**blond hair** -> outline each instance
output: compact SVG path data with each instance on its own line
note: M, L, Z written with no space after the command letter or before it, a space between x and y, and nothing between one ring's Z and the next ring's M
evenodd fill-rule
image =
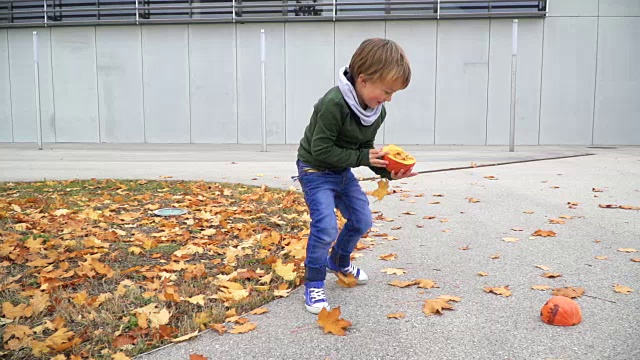
M371 38L363 41L352 56L349 66L349 70L355 80L357 80L361 74L369 81L388 80L401 82L403 90L409 85L411 78L411 68L403 49L398 44L391 40L379 38Z

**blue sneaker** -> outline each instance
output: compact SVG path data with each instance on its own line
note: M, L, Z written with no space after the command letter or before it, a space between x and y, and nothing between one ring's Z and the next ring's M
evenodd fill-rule
M350 274L354 276L357 281L358 285L364 284L368 281L368 277L366 273L361 269L355 265L351 261L349 266L340 270L337 265L333 263L333 262L329 256L327 259L327 267L330 272L335 273L339 272L345 275Z
M328 301L325 295L324 288L324 281L318 281L314 282L306 282L304 295L305 299L305 305L307 310L312 313L317 314L324 308L329 309Z

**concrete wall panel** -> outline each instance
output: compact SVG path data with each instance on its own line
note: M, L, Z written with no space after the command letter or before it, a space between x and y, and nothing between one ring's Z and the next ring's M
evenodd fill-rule
M221 24L217 25L190 25L190 56L191 126L191 138L193 143L237 143L237 122L235 37L235 26L231 24Z
M439 22L436 98L435 144L485 144L486 138L486 121L487 99L489 41L489 20L448 20Z
M334 36L334 27L332 23L319 23L290 23L286 25L285 41L286 45L286 83L287 143L295 144L299 142L309 121L315 104L328 90L334 86Z
M0 142L13 142L12 118L11 101L10 73L9 62L9 54L8 31L5 29L0 29Z
M101 141L108 143L144 143L144 113L141 40L141 31L139 27L117 26L115 27L96 27L96 40L98 85L100 120Z
M628 16L640 16L640 1L636 0L599 0L599 16L619 16L623 17Z
M545 23L541 103L540 144L592 144L592 130L596 60L597 18L581 17L567 17L565 18L548 18Z
M640 145L640 69L638 62L640 55L640 17L628 17L624 18L600 18L597 68L594 138L593 143L598 144L628 144Z
M266 82L267 92L266 96L267 138L267 143L278 144L284 143L285 139L285 66L284 23L260 24L248 23L237 25L237 69L238 103L238 142L261 144L261 98L260 33L260 29L265 29L266 45Z
M538 143L539 109L542 54L543 21L536 19L519 20L518 27L518 46L516 84L516 125L515 144L532 145ZM512 41L512 20L503 20L493 19L491 26L488 115L487 120L487 145L501 145L509 143L510 125Z
M170 26L150 26L142 27L142 43L143 65L145 129L146 142L155 143L190 143L189 77L188 50L188 33L186 25L172 25Z
M57 142L99 142L99 120L96 64L95 27L61 27L51 29L51 36L53 75L56 138Z
M600 0L550 0L548 7L548 16L555 16L570 17L577 16L598 16L598 4ZM621 1L619 0L611 0L614 1ZM637 1L635 0L627 0L630 1Z
M37 30L39 46L38 48L39 66L40 97L42 133L43 142L55 142L54 102L53 91L51 55L51 36L50 29L12 29L9 33L9 37L11 80L11 98L13 118L13 126L14 142L37 142L37 133L35 95L35 81L33 61L33 31Z
M387 119L385 123L385 142L399 144L433 144L434 140L436 45L437 23L433 21L388 21L386 27L386 37L399 43L405 51L410 62L412 70L412 79L408 88L397 93L391 102L386 105L388 112Z

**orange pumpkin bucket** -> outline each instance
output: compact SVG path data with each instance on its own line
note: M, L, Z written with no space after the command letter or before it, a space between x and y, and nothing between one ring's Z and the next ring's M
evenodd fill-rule
M544 304L540 312L540 314L542 321L548 324L558 326L573 326L579 324L582 320L581 310L577 302L567 297L561 296L553 296Z
M405 174L411 172L416 162L416 159L401 148L395 145L391 144L383 147L382 151L390 153L383 157L384 160L388 161L386 168L390 171L395 171L397 174L400 170L404 170Z

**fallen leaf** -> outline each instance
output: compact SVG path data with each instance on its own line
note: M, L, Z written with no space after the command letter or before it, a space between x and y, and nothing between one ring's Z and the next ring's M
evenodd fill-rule
M569 215L562 215L560 216L559 217L559 218L566 219L573 219L573 216Z
M440 201L430 201L429 204L440 204Z
M199 331L197 330L189 334L175 338L176 339L171 339L171 342L177 343L178 342L182 342L186 340L188 340L197 336L198 336Z
M488 273L484 272L478 272L477 275L480 276L484 277L489 275Z
M552 218L553 219L549 219L549 223L554 224L564 224L566 223L565 220L560 219L556 219Z
M469 245L465 245L467 246L460 247L459 250L463 250L463 251L471 249Z
M434 219L437 217L435 216L424 216L423 219L428 219L426 220Z
M340 272L335 273L337 274L338 280L336 281L339 286L346 288L352 288L356 286L357 284L357 280L353 274L349 274L345 275Z
M389 275L403 275L407 273L407 271L403 269L395 268L386 268L380 271L383 272Z
M614 284L614 291L618 293L625 294L629 294L634 291L632 288L618 284Z
M113 360L130 360L132 359L125 354L121 352L119 352L115 354L110 358Z
M444 194L437 193L433 193L435 194L432 194L432 196L437 197L444 197Z
M173 178L173 176L161 175L160 178L164 179L168 179Z
M509 284L505 286L499 287L485 287L484 290L486 292L493 293L504 297L508 297L512 294L509 288Z
M372 192L372 195L376 197L379 201L383 199L388 193L388 189L389 185L387 180L381 180L377 182L378 186L378 188Z
M480 202L480 200L472 197L469 197L465 198L469 200L467 201L470 203L476 203Z
M462 299L460 297L448 295L441 295L437 298L449 302L449 301L460 302Z
M325 333L330 333L341 336L346 336L345 330L353 324L349 321L339 317L341 313L340 307L339 306L329 311L325 308L322 309L318 315L317 320L318 325L322 327Z
M623 205L620 205L620 209L629 210L640 210L640 206Z
M259 308L257 308L249 312L249 314L256 315L260 315L268 312L269 310L267 308L261 307Z
M510 237L506 237L501 239L504 240L502 241L514 243L518 241L519 240L518 238Z
M443 310L451 310L455 308L446 301L442 299L429 299L424 302L423 308L423 313L427 316L435 315L436 314L441 315Z
M538 229L531 235L535 236L550 237L555 237L556 235L556 233L554 231L550 230L544 230Z
M189 360L208 360L208 358L202 355L198 354L190 354Z
M499 179L494 176L490 175L488 176L484 176L484 178L491 180L497 180Z
M501 255L500 253L496 253L496 254L490 256L490 259L498 259L502 256Z
M213 324L209 326L209 327L217 332L221 335L228 330L227 329L224 325L225 324Z
M414 215L417 213L409 211L405 211L401 214L410 215Z
M524 210L526 211L522 211L526 214L532 214L535 212L530 210Z
M637 252L637 250L633 248L620 248L618 249L617 250L617 251L622 252L631 253L633 252Z
M565 287L563 288L556 288L554 289L552 294L555 296L562 296L570 298L576 298L581 297L584 293L585 292L583 288L575 287Z
M541 275L541 276L547 278L556 278L562 276L560 273L556 273L546 272Z
M510 229L513 231L524 231L524 229L520 227L514 227Z
M392 318L397 319L401 319L406 317L406 314L402 313L392 313L387 315L387 318L391 319Z
M551 287L547 285L536 285L532 286L532 289L537 290L545 291L550 289Z
M550 269L550 268L544 265L536 265L536 267L544 271L549 271Z
M433 280L427 279L417 279L413 281L418 285L418 288L423 288L428 289L435 288L439 288L439 287Z
M392 227L391 230L398 230L402 228L401 226L394 226L396 227Z
M595 192L603 192L603 190L598 188L592 188L592 191Z
M640 258L631 258L631 261L634 262L640 262Z
M246 333L253 330L257 327L257 324L249 322L246 323L242 325L236 325L230 330L227 332L234 334L239 334Z
M605 256L595 256L595 259L600 260L605 260L609 257Z
M5 317L13 320L22 317L31 317L33 314L33 307L26 304L21 304L14 306L9 302L2 302L2 308L4 316Z
M397 254L393 253L387 253L389 254L384 254L379 256L379 259L389 261L395 260L397 258Z
M414 281L407 281L395 280L388 284L393 286L402 288L414 285L417 283Z

